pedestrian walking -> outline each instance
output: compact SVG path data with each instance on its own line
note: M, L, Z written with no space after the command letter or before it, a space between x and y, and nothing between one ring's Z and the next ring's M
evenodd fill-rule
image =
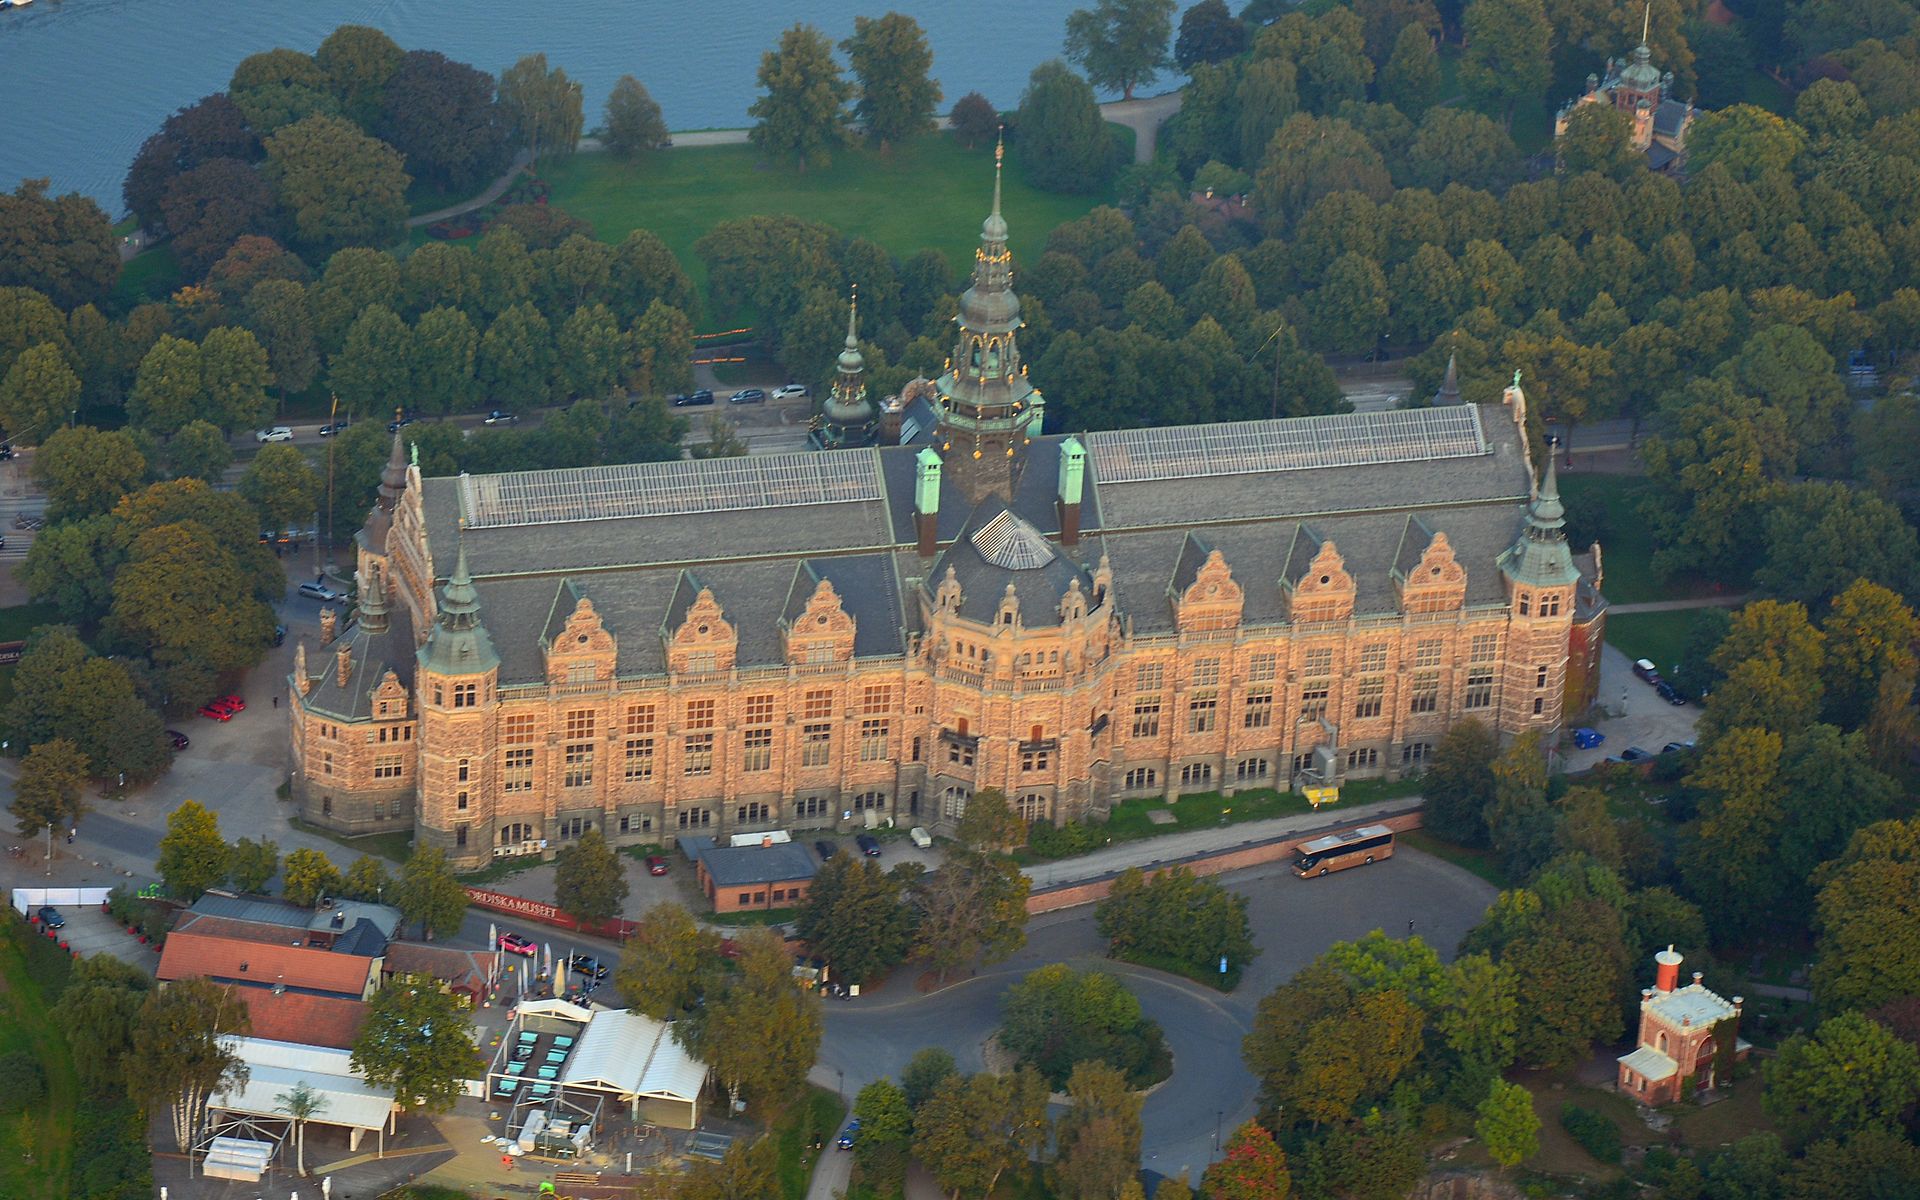
M1408 924L1408 933L1410 937L1413 936L1415 929L1415 922L1413 919L1409 919Z
M273 708L277 709L278 699L277 694L272 696L272 704Z

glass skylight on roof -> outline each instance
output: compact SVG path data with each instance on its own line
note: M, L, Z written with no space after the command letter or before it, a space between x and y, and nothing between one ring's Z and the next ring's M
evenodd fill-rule
M462 515L471 529L870 501L881 499L877 460L872 450L846 450L633 464L460 477Z
M969 540L986 561L1005 568L1018 570L1039 568L1055 558L1055 552L1044 536L1009 511L1003 510L974 533Z
M1478 409L1468 404L1442 407L1151 429L1096 432L1086 437L1097 482L1108 484L1459 458L1489 453Z

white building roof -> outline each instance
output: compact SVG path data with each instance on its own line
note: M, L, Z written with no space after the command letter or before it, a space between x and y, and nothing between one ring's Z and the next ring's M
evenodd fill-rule
M1618 1061L1632 1071L1650 1081L1658 1081L1674 1075L1678 1069L1677 1061L1653 1048L1643 1046L1628 1054L1620 1057Z
M595 1015L592 1009L575 1004L563 999L555 998L542 1000L524 1001L515 1006L516 1016L547 1015L557 1016L584 1024L590 1022Z
M368 1129L382 1129L394 1104L394 1093L371 1085L353 1070L350 1051L254 1038L232 1038L234 1050L248 1066L248 1080L239 1090L214 1096L211 1106L222 1110L266 1116L285 1116L279 1097L292 1091L302 1081L325 1102L313 1119L323 1124Z
M595 1013L566 1065L561 1081L562 1085L596 1088L627 1096L640 1096L691 1101L697 1098L708 1069L673 1039L668 1025L630 1010L612 1010Z
M1650 1011L1663 1021L1673 1027L1706 1028L1722 1020L1737 1017L1737 1011L1731 1003L1717 994L1696 983L1665 993L1656 993L1649 1003Z

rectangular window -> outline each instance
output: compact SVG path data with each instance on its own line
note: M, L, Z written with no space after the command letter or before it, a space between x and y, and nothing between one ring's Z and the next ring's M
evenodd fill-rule
M1364 674L1372 674L1383 673L1387 668L1388 648L1384 642L1363 646L1359 660L1359 673Z
M1132 734L1133 738L1146 738L1158 736L1160 725L1161 702L1158 695L1136 697L1133 709Z
M817 722L804 725L802 729L802 744L801 767L821 767L829 764L831 753L831 735L832 727L830 722Z
M654 739L650 737L628 737L624 746L624 779L628 782L643 782L651 780L654 774Z
M465 847L468 843L468 826L463 824L456 826L456 847Z
M708 776L713 772L714 738L713 733L701 733L686 736L684 743L683 773L687 776Z
M831 718L833 714L833 692L824 690L806 692L803 699L803 711L802 715L804 719L817 721Z
M1210 783L1212 779L1213 771L1211 764L1205 763L1192 763L1181 766L1181 783L1187 785L1200 785Z
M1312 721L1320 719L1326 711L1330 690L1330 681L1324 678L1306 680L1303 684L1300 721Z
M524 715L510 715L504 718L502 726L502 743L507 744L528 744L536 741L536 716L529 714Z
M561 819L557 824L557 836L563 840L577 840L583 833L591 830L592 826L590 819L576 817Z
M565 738L569 741L590 741L594 738L596 722L594 710L575 710L567 713L564 720Z
M689 652L684 661L684 671L691 673L711 673L717 671L717 652L710 650Z
M1533 701L1533 715L1543 715L1544 709L1544 697L1535 697Z
M871 685L863 687L862 700L862 712L871 715L883 715L893 712L893 689L886 685Z
M1410 765L1424 762L1432 752L1431 744L1423 742L1414 742L1403 747L1402 755L1403 765Z
M510 793L531 791L533 784L535 750L528 748L507 750L504 754L502 785L504 791Z
M1329 647L1307 649L1304 657L1302 672L1303 676L1312 677L1329 676L1332 671L1333 650Z
M1209 692L1192 696L1188 701L1187 728L1189 733L1200 733L1209 732L1216 729L1218 701L1214 694Z
M1196 688L1209 688L1218 686L1220 675L1220 660L1216 658L1204 658L1195 662L1191 679L1191 685Z
M625 715L625 733L630 736L635 736L651 734L655 731L655 708L651 705L635 705L628 708Z
M1544 688L1548 685L1549 671L1548 665L1541 665L1536 668L1536 678L1535 687L1538 689Z
M477 706L477 685L472 683L455 684L453 691L453 706L457 708Z
M1482 634L1471 637L1469 661L1477 663L1493 662L1497 656L1499 638L1498 634Z
M1354 710L1356 719L1377 718L1382 712L1386 680L1380 677L1360 678L1357 687L1357 697Z
M1432 668L1440 666L1443 643L1438 639L1420 640L1415 647L1414 666L1420 668Z
M743 731L743 748L742 767L744 772L763 772L771 769L771 749L773 734L772 728L754 728Z
M375 757L372 773L374 779L391 779L401 777L404 759L399 755Z
M1271 685L1263 684L1250 688L1245 698L1245 709L1244 726L1249 729L1270 727L1272 718L1272 705L1273 697Z
M1157 691L1164 687L1164 665L1157 662L1137 664L1135 672L1135 691Z
M592 743L567 743L564 753L563 786L571 788L591 785L593 777L594 747Z
M470 804L469 793L465 791L460 791L456 797L456 809L460 811L464 811L468 810Z
M1347 765L1350 770L1376 767L1378 763L1378 752L1377 748L1351 750L1347 756Z
M1271 682L1277 677L1277 654L1270 652L1260 652L1252 655L1249 661L1249 680L1255 682Z
M956 739L948 741L948 763L970 768L974 765L975 750L972 742L963 742Z
M774 715L774 698L770 693L761 695L751 695L745 698L743 713L743 725L769 725L773 723Z
M1125 789L1132 790L1157 787L1157 770L1153 768L1135 768L1127 771L1124 780Z
M694 699L686 702L686 728L697 730L714 728L716 702L711 699Z
M801 817L825 816L828 811L825 798L818 796L801 797L795 803L795 815Z
M331 751L323 751L321 756L322 774L329 775L333 774L333 755Z
M760 802L750 802L738 806L736 810L736 821L741 824L758 823L768 820L768 811L766 805Z
M864 762L877 762L887 760L889 756L890 720L883 718L868 718L861 721L859 758Z
M1491 706L1493 685L1493 671L1491 667L1474 667L1469 670L1467 678L1464 707L1469 710L1483 709Z
M711 825L711 811L704 808L682 808L677 811L677 820L679 829L700 828Z
M1413 676L1411 690L1410 712L1414 714L1432 713L1436 711L1439 692L1439 675L1437 671L1418 671Z
M1541 596L1539 606L1539 615L1543 617L1550 617L1557 616L1560 610L1561 600L1559 593L1548 593Z
M1270 765L1268 759L1256 757L1244 759L1236 763L1235 772L1237 782L1251 782L1264 779L1269 775Z
M1045 749L1022 749L1021 754L1021 770L1025 772L1046 771L1050 765L1050 752Z
M465 758L457 760L457 782L468 782L470 778L470 760Z

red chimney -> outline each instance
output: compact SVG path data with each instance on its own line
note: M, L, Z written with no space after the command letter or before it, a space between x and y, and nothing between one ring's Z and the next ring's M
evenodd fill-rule
M1670 943L1666 950L1656 954L1656 986L1661 993L1673 992L1678 985L1679 969L1684 957L1679 955Z

